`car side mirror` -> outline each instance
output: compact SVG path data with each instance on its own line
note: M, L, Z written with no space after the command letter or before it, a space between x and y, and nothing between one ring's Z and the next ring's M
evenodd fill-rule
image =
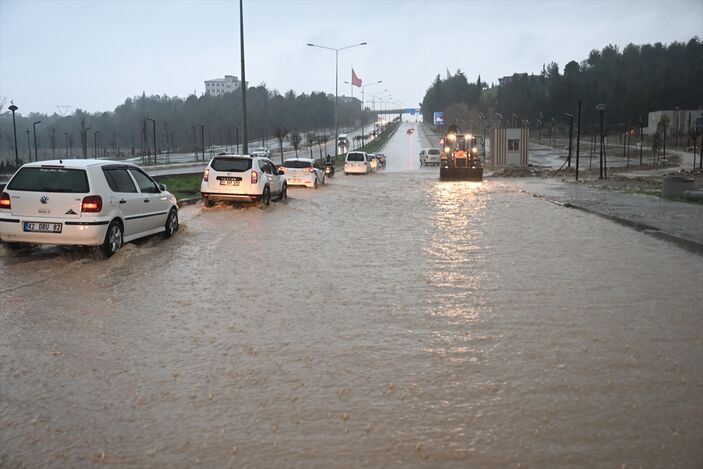
M280 168L277 172L278 175L285 175L285 172L281 169Z
M165 192L167 189L166 185L164 184L159 184L159 189L163 192Z

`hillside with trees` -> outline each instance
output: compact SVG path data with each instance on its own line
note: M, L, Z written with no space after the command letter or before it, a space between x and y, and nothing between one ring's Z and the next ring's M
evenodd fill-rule
M421 105L423 116L426 122L432 122L433 112L445 111L445 122L463 121L475 129L482 121L496 125L498 121L518 124L524 121L534 129L553 119L563 123L563 112L575 113L578 99L582 101L584 123L589 124L595 121L595 106L600 103L607 104L607 118L610 125L622 128L637 127L640 119L646 121L648 112L665 109L700 109L703 104L703 43L696 37L686 43L627 45L621 52L617 46L609 45L600 50L593 50L582 62L570 61L563 67L563 74L558 63L545 64L540 75L516 74L501 80L499 85L489 87L479 79L474 83L469 82L464 72L447 73L444 80L438 75L427 90Z

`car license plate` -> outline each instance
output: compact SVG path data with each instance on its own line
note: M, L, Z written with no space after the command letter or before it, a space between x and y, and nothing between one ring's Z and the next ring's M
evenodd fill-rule
M38 232L57 233L61 233L62 229L62 223L54 223L32 222L24 222L24 232Z
M236 180L231 180L221 179L220 181L220 185L227 185L238 186L240 181Z

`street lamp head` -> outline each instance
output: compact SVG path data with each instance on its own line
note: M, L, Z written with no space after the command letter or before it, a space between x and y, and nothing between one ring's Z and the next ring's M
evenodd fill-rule
M15 103L11 104L11 106L9 106L9 110L13 113L19 109L16 105L13 104Z
M573 117L573 114L567 113L563 113L563 115L571 119L573 119L574 115Z
M367 42L363 42L358 45L367 45Z
M608 107L604 104L598 104L595 108L596 110L601 111L605 111L607 108Z
M32 124L35 125L40 123L43 121L39 120L41 121L37 121Z
M315 45L311 43L307 43L307 47L308 46L314 47Z

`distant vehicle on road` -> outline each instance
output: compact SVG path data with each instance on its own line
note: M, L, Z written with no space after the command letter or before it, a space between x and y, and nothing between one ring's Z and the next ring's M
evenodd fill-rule
M314 159L297 159L294 158L285 160L283 164L280 168L285 174L288 185L302 185L316 189L320 185L325 184L325 174L321 169L316 166Z
M451 125L446 133L439 143L444 147L441 155L440 180L457 180L482 181L483 171L478 153L478 145L476 137L471 134L463 134L459 132L456 125Z
M241 155L224 155L214 157L205 169L201 185L201 192L205 206L210 207L217 201L250 202L258 201L262 208L268 207L273 197L284 201L287 197L287 182L283 171L278 170L271 160L265 157Z
M366 174L370 172L371 168L367 153L358 151L354 151L347 153L345 161L344 170L345 174Z
M11 248L18 247L21 243L36 244L99 246L103 255L109 257L116 253L124 243L141 237L162 233L167 239L178 230L178 210L176 198L166 190L166 186L158 184L140 168L133 164L104 160L76 160L45 161L25 164L14 175L0 196L0 239Z
M386 166L386 158L384 154L382 153L376 153L375 155L378 160L379 164L381 168L385 168Z
M368 157L370 166L373 171L377 170L379 166L379 163L377 158L375 154L371 153L366 154Z
M441 159L440 160L441 152L438 148L425 148L420 152L419 157L421 166L436 165L440 165Z
M269 148L265 147L255 147L251 152L251 156L262 157L267 158L271 158L271 152Z
M338 137L338 146L341 147L348 148L349 144L349 139L347 134L340 134Z

